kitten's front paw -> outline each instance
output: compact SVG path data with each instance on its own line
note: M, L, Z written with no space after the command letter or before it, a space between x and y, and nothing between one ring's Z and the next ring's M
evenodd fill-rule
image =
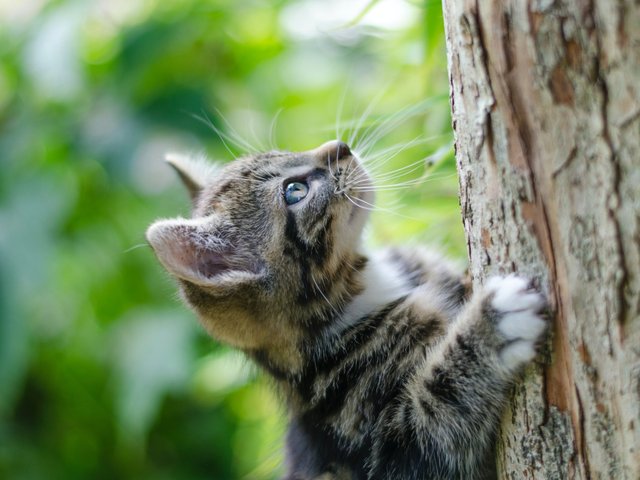
M546 301L542 295L529 287L529 281L515 275L511 275L504 277L492 277L486 284L485 288L490 297L491 308L499 315L496 324L498 332L508 341L499 353L500 358L507 369L514 370L531 361L536 355L535 345L546 329L546 323L540 315L541 310L545 307Z

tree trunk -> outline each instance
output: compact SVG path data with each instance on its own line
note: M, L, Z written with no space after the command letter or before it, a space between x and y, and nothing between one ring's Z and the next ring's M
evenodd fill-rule
M516 387L504 419L496 451L500 479L640 479L640 6L638 0L444 0L450 84L463 220L467 236L470 271L476 285L492 274L516 271L532 278L548 296L553 313L550 339L540 360L526 371L524 380Z

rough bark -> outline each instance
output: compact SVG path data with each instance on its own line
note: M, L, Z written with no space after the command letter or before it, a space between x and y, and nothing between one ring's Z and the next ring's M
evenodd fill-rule
M515 390L503 422L496 454L500 479L640 479L640 3L636 0L503 0L483 1L444 0L451 96L463 218L473 281L478 284L492 274L517 271L532 278L547 294L553 311L551 336L540 360L527 371Z

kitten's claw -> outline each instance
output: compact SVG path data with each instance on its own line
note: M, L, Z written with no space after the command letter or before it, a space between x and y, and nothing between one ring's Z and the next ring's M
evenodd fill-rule
M529 287L529 281L521 277L510 275L506 277L493 277L486 284L485 289L491 296L491 307L498 313L497 330L508 342L500 351L500 358L505 366L510 370L514 370L534 359L536 353L535 344L540 338L546 329L546 323L539 313L545 306L546 302L542 295Z

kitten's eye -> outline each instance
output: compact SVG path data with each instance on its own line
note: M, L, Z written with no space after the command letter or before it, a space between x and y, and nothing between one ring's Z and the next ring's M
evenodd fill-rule
M285 200L288 205L292 205L300 201L306 197L309 191L309 188L307 184L302 182L294 182L287 184L284 193Z

